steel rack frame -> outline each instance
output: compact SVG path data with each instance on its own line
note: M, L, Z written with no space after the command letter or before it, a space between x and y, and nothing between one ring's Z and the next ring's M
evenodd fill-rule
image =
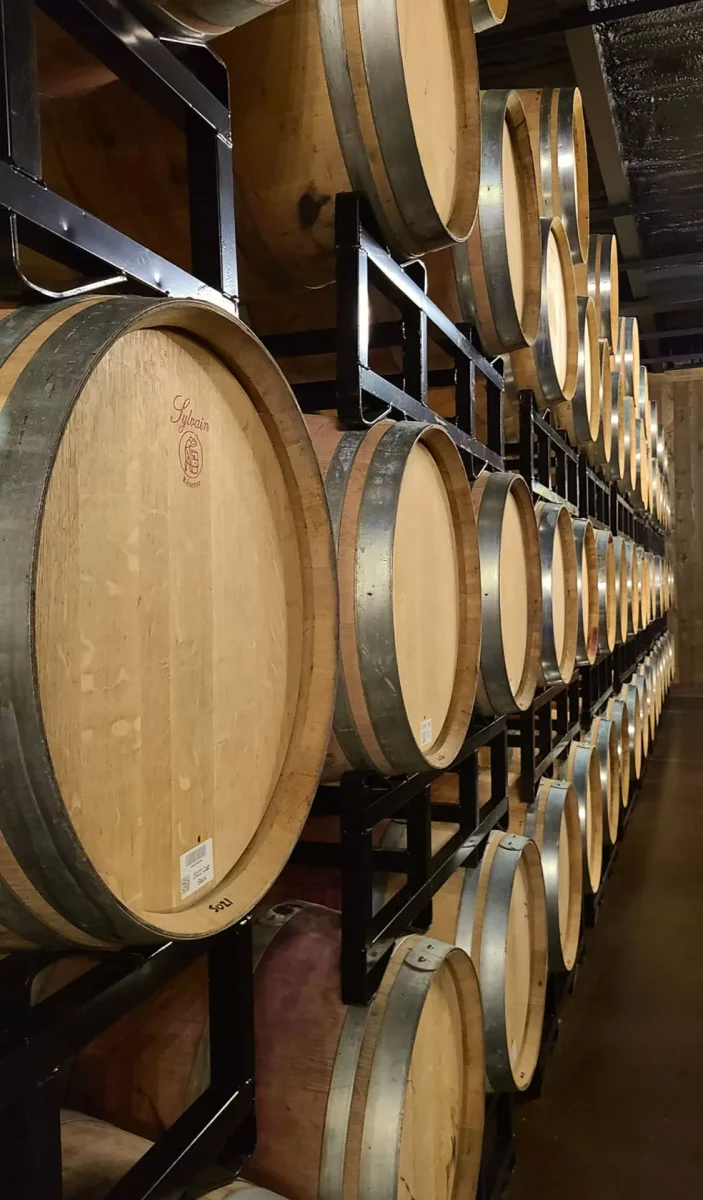
M506 444L506 468L516 470L523 475L536 498L565 503L573 516L578 514L579 495L578 454L570 445L565 434L551 424L549 411L540 414L537 410L534 395L531 391L523 390L518 393L518 441Z
M611 492L609 486L589 463L585 455L579 453L579 517L588 518L600 528L610 528L611 522Z
M34 1006L31 987L38 973L62 956L40 952L11 954L0 965L0 1010L4 1016L0 1033L0 1193L21 1200L62 1200L60 1117L62 1090L59 1070L77 1052L207 953L209 986L209 1025L212 1050L210 1086L115 1186L106 1200L166 1200L176 1190L194 1183L219 1160L228 1172L223 1181L239 1171L255 1148L252 938L251 917L209 940L173 943L146 949L116 951L105 956L85 974Z
M534 801L538 784L548 769L564 752L580 731L579 710L579 676L577 672L568 684L555 684L538 692L531 706L523 713L509 720L509 744L519 746L521 759L520 785L520 798L527 805Z
M340 842L332 843L301 840L293 852L292 862L341 871L342 919L341 971L342 1001L346 1004L368 1004L378 989L396 938L411 930L427 931L432 922L432 897L455 870L478 863L488 836L507 817L507 731L505 718L499 718L484 725L474 725L450 771L459 775L459 804L431 802L430 784L448 771L432 771L391 779L347 771L338 787L320 786L313 807L313 814L340 816ZM389 849L374 845L374 831L380 822L392 819L405 821L406 847ZM491 796L489 802L479 809L477 750L487 745L491 759ZM379 872L404 875L407 882L392 898L381 904L374 877ZM432 821L454 823L458 829L438 851L432 853Z
M238 288L233 194L232 144L227 69L205 45L166 35L147 26L117 0L0 0L0 117L0 228L2 251L0 295L42 301L122 288L183 298L203 299L236 315ZM184 133L187 149L192 275L55 193L43 185L34 4ZM29 279L22 263L21 245L35 250L80 273L84 281L56 292Z
M264 337L263 342L276 359L336 354L336 376L324 381L292 387L304 413L336 407L341 425L349 429L364 429L385 418L410 419L439 425L447 431L460 451L471 479L484 468L503 470L502 374L483 355L474 331L467 325L455 326L426 294L426 268L420 260L400 264L384 249L373 218L363 198L352 192L336 196L335 219L336 243L336 328ZM430 385L455 388L456 410L454 421L439 415L428 405ZM384 376L371 368L371 350L398 347L403 364L398 372ZM399 310L401 320L369 324L371 287ZM484 377L487 393L487 426L486 445L476 438L476 373ZM429 371L428 346L430 340L454 362L452 368Z

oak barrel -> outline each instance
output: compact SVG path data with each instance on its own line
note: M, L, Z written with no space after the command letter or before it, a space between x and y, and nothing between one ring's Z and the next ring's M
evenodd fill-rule
M613 721L616 729L619 765L620 785L620 800L623 808L627 808L629 800L631 765L629 725L629 715L626 702L614 696L607 701L606 712L607 717Z
M218 39L217 54L228 68L243 296L249 299L262 281L269 291L291 286L316 286L334 279L334 200L339 192L358 191L366 196L389 244L406 258L466 240L475 218L479 187L480 113L475 41L469 6L464 0L392 0L388 3L327 0L296 0L278 5L263 20L253 20ZM187 172L179 134L137 100L120 80L87 97L68 97L44 106L45 182L63 195L181 266L188 265L189 223Z
M545 887L548 941L548 968L554 972L569 971L574 964L578 948L581 924L583 884L582 843L576 791L571 783L544 777L540 782L534 803L528 807L518 802L510 805L510 831L534 839L540 852Z
M565 430L574 446L589 446L597 437L601 422L601 374L595 308L591 297L577 297L577 373L575 390L572 398L554 407L553 418L556 425Z
M573 742L564 761L558 763L556 768L560 776L572 783L576 791L582 842L582 875L585 894L596 894L601 880L603 857L603 827L604 819L601 792L599 759L594 748L582 742Z
M616 568L613 538L610 530L596 529L595 534L598 580L598 653L612 652L615 642L617 614L616 587Z
M639 581L637 547L631 539L625 538L625 548L628 566L627 588L628 592L628 636L637 633L640 627L641 611L640 585Z
M626 542L625 537L615 536L613 540L613 545L615 564L615 581L616 615L615 638L617 645L627 640L630 621L630 603L631 573L628 561Z
M641 627L643 629L647 627L652 619L649 564L647 554L643 547L637 546L637 557L638 577L640 585Z
M539 852L534 842L522 836L495 831L490 836L479 867L455 873L434 897L432 935L457 944L469 953L478 973L483 1004L487 1083L496 1092L524 1090L531 1081L538 1058L543 1024L547 967L547 923L545 890Z
M245 1170L255 1184L298 1200L323 1200L328 1196L365 1195L391 1200L404 1193L433 1200L455 1200L475 1194L483 1133L485 1068L480 994L476 973L465 952L430 935L399 940L372 1004L347 1009L339 998L340 914L314 905L292 904L278 905L259 917L254 926L254 975L257 1147ZM146 1138L171 1125L209 1083L207 962L201 959L148 1002L134 1010L78 1055L70 1090L73 1104Z
M580 665L592 665L595 661L598 651L599 617L599 591L598 560L594 528L590 520L578 518L572 521L575 542L577 569L577 589L579 612L577 632L576 663Z
M624 374L625 388L625 394L635 398L636 413L639 413L640 375L640 347L638 322L636 317L621 317L619 336L613 348L616 359L616 367Z
M584 451L592 464L599 464L609 471L612 457L617 453L617 429L613 429L613 391L610 342L602 337L598 343L599 368L598 373L599 406L600 414L597 432L594 438L583 446Z
M104 1200L112 1189L153 1145L151 1141L81 1113L63 1108L61 1112L61 1137L63 1200ZM221 1187L217 1187L204 1193L198 1189L199 1200L267 1200L282 1200L273 1193L241 1179L237 1179Z
M308 812L324 757L332 711L337 643L337 591L330 523L317 461L300 412L279 369L244 325L203 303L123 297L73 301L7 312L0 324L3 411L0 486L0 646L4 711L14 716L0 725L0 750L7 786L0 807L0 946L35 943L51 948L207 936L241 917L260 899L287 860Z
M572 399L577 385L579 351L578 310L574 274L564 227L558 218L541 218L540 223L541 245L541 296L537 334L533 346L514 351L504 365L506 389L513 400L521 389L533 390L539 405L543 408L561 404Z
M649 379L647 367L640 363L638 376L635 381L638 413L643 423L644 437L649 445L652 441L652 408L649 391Z
M583 737L584 744L594 747L598 755L603 813L603 837L606 845L615 845L618 835L620 815L620 776L617 729L614 722L604 717L595 717L590 728Z
M493 355L532 345L537 335L540 306L541 266L541 242L534 167L526 121L519 94L509 90L490 90L482 93L480 183L477 217L467 241L426 257L430 297L456 322L466 321L476 325L484 350Z
M543 215L560 217L563 221L574 263L585 263L588 259L590 219L587 150L582 98L578 88L558 88L539 91L529 90L520 92L528 117L534 156L538 168L540 209Z
M542 616L542 643L541 664L543 681L547 684L569 682L574 672L579 615L576 552L572 523L566 506L554 503L540 502L534 507L538 530L541 567Z
M642 735L643 757L648 757L654 736L650 711L650 694L648 680L638 670L632 677L632 682L637 689L639 697L642 720Z
M619 328L619 276L617 239L614 234L598 234L590 236L589 243L587 280L589 293L595 302L599 338L607 339L612 347L617 345Z
M474 30L478 33L496 27L504 22L508 10L508 0L471 0L471 12Z
M620 697L626 705L628 717L628 734L630 749L630 772L632 777L639 779L641 775L644 751L643 738L643 722L641 701L639 691L635 683L631 681L623 685L620 693Z
M518 474L483 472L473 485L472 492L477 518L482 600L482 622L480 670L476 706L483 715L524 711L532 701L540 673L542 605L539 539L531 495L525 481Z
M344 432L333 417L310 416L308 424L324 477L336 546L340 599L340 664L333 732L324 778L338 778L349 768L377 771L389 775L446 766L456 757L468 729L476 689L481 633L479 554L472 496L460 454L448 434L438 426L414 422L379 422L366 432Z

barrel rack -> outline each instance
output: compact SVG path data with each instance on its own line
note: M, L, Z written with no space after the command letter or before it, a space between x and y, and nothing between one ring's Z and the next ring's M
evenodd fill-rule
M0 215L2 296L39 302L110 289L206 300L234 314L239 312L228 83L225 68L207 48L139 20L117 0L0 0ZM0 965L0 1191L16 1200L61 1200L60 1069L71 1056L202 955L207 953L213 1074L209 1088L111 1192L109 1200L158 1200L191 1183L217 1159L237 1171L256 1147L251 918L211 940L128 950L102 957L84 976L32 1006L33 980L57 955L12 953ZM423 263L398 263L387 253L362 199L350 195L337 197L337 329L267 339L274 357L337 353L335 379L295 389L304 412L335 407L345 428L361 429L382 417L428 421L442 426L454 440L472 480L483 470L518 469L525 475L536 497L564 499L570 510L632 537L651 550L663 545L661 530L635 512L524 396L518 445L505 448L501 362L488 362L470 325L455 326L428 298ZM506 825L508 742L523 749L522 799L532 799L537 781L579 731L579 711L597 712L615 683L634 671L664 619L620 648L567 685L542 691L519 719L475 720L453 769L459 776L459 806L432 803L429 786L441 771L392 780L349 773L338 788L318 788L314 811L340 815L339 846L302 842L294 854L298 861L342 869L342 994L346 1003L368 1003L376 991L396 935L431 924L432 896L454 870L478 862L491 829ZM42 180L34 16L35 4L185 133L188 153L192 275L47 189ZM485 1147L478 1195L484 1200L499 1196L514 1164L512 1095L488 1097ZM60 293L39 286L25 273L21 247L41 252L81 275L83 281ZM550 976L544 1051L554 1042L563 1000L573 985L576 968L567 976ZM375 848L372 833L379 822L397 815L407 821L406 850ZM378 871L403 873L408 880L396 897L374 910L374 874ZM398 320L368 326L369 286L377 289L398 310ZM454 387L457 415L450 421L428 407L431 387ZM486 746L491 754L491 798L479 811L477 753ZM476 435L476 375L483 376L487 400L485 445ZM431 853L431 821L453 821L458 830L440 852ZM397 374L374 372L371 352L380 347L397 352ZM437 345L452 362L450 369L429 370L429 344Z
M35 0L41 9L185 133L188 148L192 276L46 188L43 184L33 0L0 0L0 247L0 295L36 303L99 291L125 291L205 300L235 314L237 310L237 274L228 83L225 67L206 47L156 35L116 0ZM212 939L121 951L101 957L86 975L32 1006L32 988L37 975L61 955L19 952L0 961L0 1194L24 1200L60 1200L62 1194L60 1126L61 1069L74 1054L204 954L208 956L210 1036L214 1041L212 1084L110 1193L110 1200L157 1200L191 1184L220 1157L231 1175L240 1169L256 1145L251 917ZM25 272L20 247L36 250L81 274L83 281L61 293L34 284Z

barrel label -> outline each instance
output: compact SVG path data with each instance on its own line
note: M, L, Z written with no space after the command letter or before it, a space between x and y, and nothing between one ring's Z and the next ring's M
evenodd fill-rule
M422 720L421 725L421 746L424 747L432 743L432 718L427 718Z
M178 394L173 400L173 411L170 420L176 426L179 437L178 451L183 483L190 488L199 488L204 461L203 435L209 433L209 422L193 412L191 398Z
M181 899L186 899L214 879L213 838L208 838L180 856L180 889Z

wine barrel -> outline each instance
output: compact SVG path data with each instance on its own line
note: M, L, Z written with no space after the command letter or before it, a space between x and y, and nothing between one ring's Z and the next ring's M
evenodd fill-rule
M595 304L599 338L608 340L610 346L617 346L619 327L619 276L617 239L614 234L597 234L591 236L589 242L587 283L588 281L588 294L592 296Z
M580 938L583 885L582 843L576 791L572 784L544 777L540 782L534 804L527 807L521 804L511 805L510 831L534 839L540 852L545 887L549 970L557 973L571 970L575 961Z
M641 546L637 546L636 550L637 558L637 569L640 588L640 606L641 616L640 625L641 629L645 629L651 621L650 598L650 581L648 564L645 551Z
M81 1113L63 1109L60 1118L61 1137L63 1200L103 1200L123 1177L152 1146L153 1142ZM218 1187L205 1193L198 1191L201 1200L269 1200L282 1200L272 1192L258 1187L242 1179L237 1179L222 1187ZM217 1168L212 1168L212 1174L217 1173Z
M603 830L604 816L601 798L600 769L598 757L594 748L582 742L572 742L566 759L556 764L556 769L561 777L572 783L576 791L582 844L582 875L585 894L596 894L601 881L603 856Z
M564 227L558 218L542 218L540 222L541 244L541 298L537 333L534 345L511 352L509 362L505 364L505 387L510 397L515 400L519 391L526 388L533 391L539 405L543 408L561 404L573 398L577 382L579 346L578 329L578 311L573 269Z
M507 14L508 6L508 0L471 0L471 12L474 30L477 33L493 28L503 23Z
M609 530L597 529L595 533L598 579L598 640L597 647L599 653L612 652L615 643L617 614L616 585L616 569L613 537Z
M470 488L459 452L447 433L439 427L415 422L379 422L366 432L344 432L333 417L310 416L308 425L324 476L336 547L340 597L340 667L332 738L325 768L325 779L335 779L351 768L391 775L446 766L458 754L468 727L476 690L481 630L480 576L476 523Z
M469 953L479 976L483 1009L487 1083L494 1092L523 1091L531 1082L539 1053L543 1023L547 966L547 924L545 891L539 852L533 840L495 830L489 837L481 863L475 869L455 873L434 897L431 935L455 943Z
M640 371L640 348L638 322L636 317L622 317L620 323L620 331L618 340L614 347L616 359L616 366L624 375L625 394L635 398L635 412L639 415Z
M649 485L647 467L648 461L647 457L643 423L638 415L635 419L635 431L634 452L631 446L631 459L633 467L631 485L628 491L630 501L635 508L641 511L647 510L648 505Z
M577 375L574 393L570 400L556 405L552 412L556 426L565 430L574 446L589 446L597 437L601 422L600 394L601 374L595 308L591 297L577 297L578 324Z
M637 633L640 627L640 615L641 605L637 549L632 539L625 538L625 549L627 560L628 625L627 630L628 637Z
M636 386L637 412L643 423L643 432L645 440L650 444L652 440L652 410L649 392L648 371L646 366L640 364L638 375L635 380Z
M542 605L540 555L536 520L530 492L522 477L516 474L483 472L472 487L477 519L482 598L480 671L477 692L477 708L484 715L523 711L531 704L540 674Z
M654 681L652 672L649 666L644 664L640 664L637 669L637 677L643 681L643 705L648 723L649 727L649 733L650 745L653 745L656 734L657 721L656 718L656 701L654 691Z
M588 520L579 518L572 521L575 542L577 569L577 597L580 617L577 626L576 663L580 665L592 665L595 661L598 649L599 605L598 561L593 524Z
M8 312L0 324L4 400L0 484L0 593L0 648L5 710L14 716L0 727L0 752L8 785L0 809L0 945L89 946L206 936L250 911L283 867L305 820L324 758L333 701L337 635L337 592L328 511L313 448L294 398L277 367L245 325L200 302L121 297L64 302Z
M637 483L636 430L635 404L633 398L624 394L622 412L622 427L624 462L624 474L620 475L617 482L620 490L629 498L633 493Z
M631 678L632 684L638 692L642 722L642 738L643 758L647 758L650 751L650 743L654 740L651 728L649 689L647 679L636 671Z
M317 286L335 278L335 194L352 190L365 195L390 246L408 257L466 240L476 214L479 180L475 167L480 147L480 113L475 41L469 7L464 0L430 0L419 7L408 0L358 6L355 0L297 0L276 6L265 19L251 21L218 39L217 54L228 68L243 288L248 296L262 280L273 293L283 287ZM187 265L189 238L187 178L179 135L132 97L121 80L87 97L69 97L46 106L43 122L46 184L181 266ZM114 188L113 179L129 180L130 187Z
M592 465L600 465L608 470L617 444L617 427L614 438L613 421L613 378L611 368L611 350L609 340L601 338L598 343L598 354L599 360L598 383L600 418L596 435L591 441L586 443L583 448Z
M353 189L366 195L389 245L407 255L416 255L465 240L476 216L479 182L476 164L480 143L480 107L475 45L470 9L462 0L434 0L419 7L405 0L359 6L353 0L315 0L298 0L218 41L217 52L229 69L235 170L246 229L251 226L250 246L265 246L276 267L282 262L301 283L314 284L330 277L334 245L334 195ZM274 150L282 144L288 148L283 160ZM260 98L252 109L251 96Z
M613 540L613 545L615 564L616 629L615 634L616 645L627 640L630 621L631 573L629 567L627 554L626 541L624 537L616 536Z
M618 836L620 815L620 777L617 730L613 721L603 717L595 717L590 728L583 738L584 744L594 747L598 755L603 813L603 837L606 845L615 845Z
M617 481L623 479L626 473L626 455L629 450L629 441L625 436L630 433L625 424L625 410L624 378L621 372L613 369L613 359L611 351L610 367L611 395L610 403L611 425L611 452L609 462L603 465L603 471L606 478L611 481Z
M427 257L428 288L431 298L456 322L467 321L476 326L485 352L494 355L532 345L537 335L540 308L541 244L534 165L524 111L517 91L491 90L482 93L480 183L477 217L467 241Z
M340 914L314 905L279 905L258 918L254 926L254 976L257 1146L246 1173L256 1185L302 1200L319 1200L351 1188L351 1194L393 1198L402 1193L434 1200L454 1200L475 1194L483 1133L485 1070L481 1002L476 974L465 952L430 935L399 940L371 1005L346 1008L339 998ZM152 1137L173 1123L209 1082L207 962L202 958L154 997L124 1018L78 1055L70 1088L71 1103L142 1136Z
M623 809L627 808L629 801L630 779L631 774L630 765L630 757L629 716L625 701L612 696L607 702L606 715L615 724L617 741L620 784L620 799Z
M644 752L643 745L642 710L639 692L635 684L631 682L623 685L619 696L626 705L628 721L628 734L630 750L630 775L636 779L640 779Z
M571 519L565 505L540 502L536 505L535 514L538 528L541 568L542 614L542 650L541 659L543 680L546 684L568 682L574 671L579 613L578 600L576 551Z
M653 560L654 568L654 617L661 617L665 609L663 602L662 566L660 555L656 553Z
M588 259L590 217L587 155L585 125L581 95L578 88L551 89L520 91L526 111L539 179L540 210L546 217L560 217L563 221L574 263L582 264Z

